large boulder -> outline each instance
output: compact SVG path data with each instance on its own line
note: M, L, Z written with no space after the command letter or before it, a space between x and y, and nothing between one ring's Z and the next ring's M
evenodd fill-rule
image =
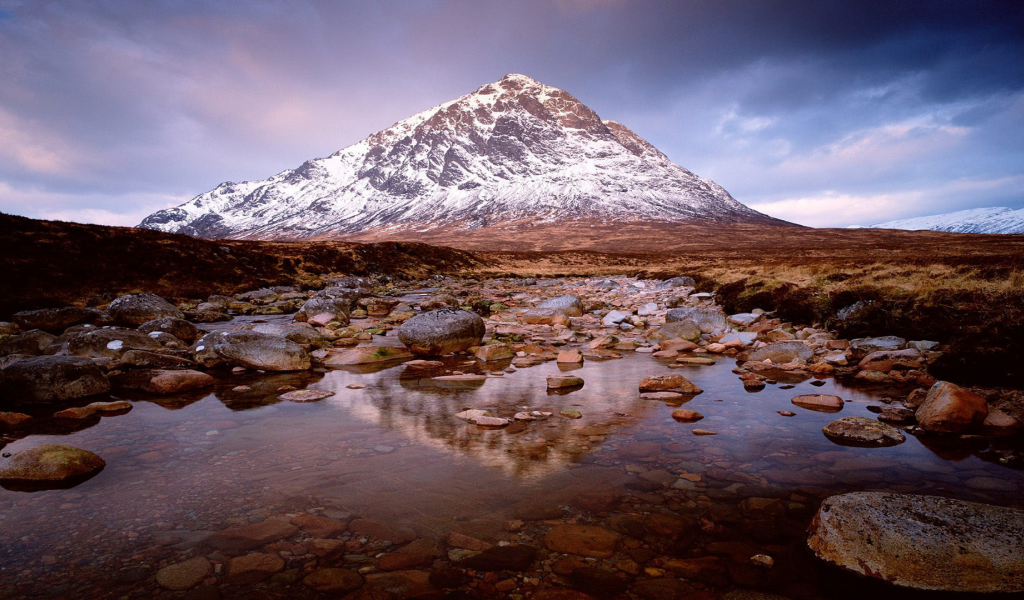
M364 290L340 287L330 287L318 292L311 298L304 303L295 316L295 321L305 321L320 314L329 314L333 316L331 320L345 324L349 324L349 316L357 300L367 294Z
M196 341L202 332L192 323L186 320L172 317L165 317L144 323L138 327L139 331L148 334L159 332L171 334L189 346Z
M1024 591L1024 511L940 497L876 492L856 492L831 497L825 500L811 524L808 545L819 558L855 573L905 587L933 591L985 593L1007 593Z
M686 319L681 321L675 321L664 325L653 330L647 334L647 339L658 341L664 341L674 339L681 339L691 341L699 339L701 332L700 328L692 319Z
M23 404L56 402L105 393L110 390L110 384L101 368L94 362L87 358L64 356L38 356L17 361L0 371L0 401L6 403Z
M676 308L669 310L666 314L666 323L671 323L689 319L693 321L700 329L704 333L720 333L725 331L728 326L724 313L712 308Z
M0 464L0 485L6 488L21 489L52 489L68 487L91 477L104 468L106 462L94 453L67 445L48 444L18 452Z
M205 367L214 367L226 365L239 366L260 370L275 371L289 371L306 370L310 368L310 356L302 346L285 338L252 331L237 331L228 333L222 332L208 334L197 341L192 350L196 362Z
M137 327L149 321L166 317L171 317L180 319L184 317L183 313L177 308L159 296L151 293L137 293L118 297L108 306L107 311L117 324L133 327Z
M137 330L120 328L101 328L73 335L67 340L66 353L73 356L118 358L130 350L156 351L162 349L162 344L155 339Z
M278 322L276 323L259 323L245 326L244 329L285 338L302 345L317 346L321 346L328 345L322 334L312 325L307 323L298 322L286 323Z
M982 424L988 414L988 406L985 398L952 383L939 381L930 388L923 403L916 411L916 417L921 428L927 431L951 433L957 433Z
M757 349L749 351L746 356L746 360L758 362L762 362L768 360L775 364L783 364L795 361L806 361L813 357L814 352L812 348L800 341L785 341L781 342L771 343Z
M570 317L581 316L584 311L584 307L580 298L575 295L564 295L541 302L537 307L539 309L552 309L566 316Z
M461 351L481 344L485 331L485 324L480 316L472 312L455 308L445 308L418 315L404 322L398 329L399 340L415 354L424 355L442 355Z
M107 317L104 313L96 309L79 307L64 307L60 308L42 309L19 312L13 315L13 320L23 330L39 329L45 331L59 333L72 326L86 323L95 324L103 322Z
M47 347L51 345L58 337L38 329L34 329L23 333L15 337L6 339L0 342L0 356L4 356L17 354L34 355L38 356L43 354Z

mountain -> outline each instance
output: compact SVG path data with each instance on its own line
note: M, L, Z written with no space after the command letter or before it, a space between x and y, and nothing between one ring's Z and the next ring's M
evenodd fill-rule
M789 225L741 205L722 187L675 164L653 146L620 123L604 120L568 93L523 75L511 74L472 93L413 116L325 158L314 159L262 181L223 184L175 208L161 210L146 218L139 227L203 237L272 239L321 238L376 231L411 232L448 228L472 229L519 221L540 222L590 221L603 223L631 221L681 222L697 220Z
M893 221L872 225L872 228L941 231L959 233L1024 234L1024 209L1016 210L1005 207L990 207L964 210L948 213Z

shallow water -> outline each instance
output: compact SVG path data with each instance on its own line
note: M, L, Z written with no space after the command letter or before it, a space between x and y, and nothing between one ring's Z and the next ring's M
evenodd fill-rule
M672 369L646 354L628 354L624 359L588 363L571 372L585 379L585 387L562 395L546 392L545 377L565 370L553 362L504 374L507 363L482 366L471 360L448 359L446 367L492 375L476 384L436 381L401 364L297 374L223 374L213 393L170 399L136 397L133 411L66 435L35 435L9 444L7 453L47 443L66 443L95 452L108 462L102 473L72 489L30 493L0 491L0 597L19 597L31 588L37 597L116 597L151 584L155 564L179 554L174 546L235 523L290 511L321 509L328 514L344 512L412 527L422 535L441 535L456 529L490 539L507 539L503 524L526 507L562 507L586 495L615 494L641 510L652 505L675 512L702 510L751 542L795 548L802 544L802 531L822 497L843 491L884 490L941 495L1003 505L1021 504L1024 474L981 459L989 442L940 447L909 435L906 443L890 448L860 448L835 445L820 432L823 425L841 416L872 416L867 407L879 404L886 390L852 389L828 378L820 388L795 378L789 391L772 384L759 393L746 393L728 358L713 366ZM666 403L638 399L637 383L646 376L667 372L682 374L706 390L684 405L706 416L696 424L675 423ZM739 503L746 497L784 498L790 505L791 527L767 533L744 526ZM529 409L554 412L548 419L490 431L452 417L465 408L484 408L501 417ZM809 393L835 393L848 402L839 414L818 413L791 405L792 396ZM283 385L331 390L336 395L316 403L281 402L275 390ZM562 408L577 408L584 416L576 421L557 416ZM816 574L812 595L829 589ZM715 436L692 435L694 427L715 431ZM238 384L252 387L248 392L232 391Z

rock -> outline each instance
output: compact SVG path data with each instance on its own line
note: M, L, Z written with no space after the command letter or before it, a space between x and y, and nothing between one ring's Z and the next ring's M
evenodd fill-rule
M560 416L567 418L574 419L578 419L582 418L582 413L575 409L562 409L559 413Z
M376 588L390 593L401 599L437 599L441 597L440 593L433 586L430 582L430 574L425 572L413 570L395 571L380 573L369 573L365 579L366 586L358 594L367 588Z
M582 566L572 570L568 578L574 586L585 592L607 598L617 598L626 591L629 582L621 578L611 571L591 566Z
M315 402L336 395L333 391L313 389L305 389L287 392L279 396L283 400L299 403L304 403Z
M607 327L615 326L625 321L631 317L631 313L616 310L612 310L605 315L602 319L602 324Z
M494 546L484 550L477 554L468 558L460 563L461 567L482 571L525 571L530 568L537 554L537 549L531 546L521 545Z
M719 343L727 347L743 347L752 344L757 338L757 332L733 332L725 335L720 338L718 343Z
M581 316L584 311L584 307L580 297L573 295L565 295L541 302L537 307L539 309L552 309L557 311L565 316L570 317Z
M547 377L547 389L564 389L582 387L585 383L583 379L577 376L569 375L551 375Z
M609 558L613 556L621 541L621 536L616 532L596 526L568 524L554 526L544 539L544 544L550 551L562 553L601 558Z
M473 355L479 360L486 362L494 362L512 359L515 355L514 351L506 344L488 344L478 348Z
M701 332L711 334L724 331L728 326L725 315L720 310L705 308L677 308L669 310L666 314L666 323L671 323L686 320L692 320L699 328Z
M716 364L715 360L711 358L698 356L689 356L685 357L680 357L675 360L675 364L686 365L709 366Z
M651 316L658 312L658 304L654 302L649 302L640 306L637 311L637 316Z
M67 445L47 444L17 452L7 459L0 462L0 485L9 489L52 489L69 487L92 477L104 468L106 462L94 453Z
M523 323L528 324L542 324L546 325L567 324L569 320L567 316L555 309L534 308L524 312L519 316Z
M303 583L309 587L321 592L330 592L342 594L356 590L363 585L363 579L357 572L340 568L320 568L303 578Z
M638 581L630 588L630 592L642 600L678 600L686 597L694 591L694 588L686 582L679 579L669 578L654 578L652 579L643 579Z
M727 317L727 321L732 324L742 327L749 327L762 318L763 315L758 313L739 313Z
M71 307L62 308L33 310L14 313L12 320L24 331L36 329L48 332L59 333L70 327L81 324L100 324L108 317L102 312L93 308Z
M16 404L45 403L69 400L109 392L110 384L101 368L94 362L86 358L63 356L40 356L21 360L0 371L0 396L4 401Z
M108 306L107 311L117 324L127 326L136 327L153 320L168 317L183 319L184 315L180 310L159 296L149 293L137 293L118 297Z
M148 393L162 395L177 394L211 386L216 382L213 377L200 371L189 370L141 369L126 372L113 378L115 386L121 388L142 390Z
M0 341L0 355L9 355L20 354L36 356L42 355L49 346L57 340L55 336L38 329L28 331L14 337Z
M159 351L164 347L160 342L141 332L133 329L113 328L101 328L71 336L67 341L67 354L73 356L119 358L126 352L130 350Z
M421 310L426 311L434 310L447 307L458 307L459 303L456 297L450 294L435 294L419 304Z
M905 441L905 436L898 430L888 425L866 417L852 416L839 419L830 423L824 427L822 431L829 439L852 445L873 447L890 446L897 445Z
M358 347L342 350L329 349L326 357L321 362L325 365L332 366L355 365L370 364L409 359L415 356L403 348L399 348L387 346L358 346Z
M347 530L348 526L347 522L342 520L318 515L305 514L290 519L290 523L298 527L315 538L334 538L340 535Z
M54 418L63 419L84 419L97 413L129 411L134 407L129 401L120 400L122 401L102 402L95 402L83 407L75 407L59 411L53 415Z
M195 361L206 367L214 367L224 365L240 366L257 370L282 371L308 370L310 366L310 356L302 346L287 339L253 331L238 331L229 333L213 333L205 335L192 348Z
M692 341L699 339L701 331L697 324L691 320L687 319L685 320L672 322L653 330L646 335L649 340L662 341L677 339Z
M661 341L659 345L664 351L687 352L697 349L698 345L690 341L679 338L673 338L673 339Z
M921 367L921 353L915 349L905 349L903 350L881 350L869 353L859 362L858 369L862 371L878 371L887 373L895 369L916 369Z
M295 321L305 321L312 317L323 314L331 314L330 321L348 325L350 321L350 314L354 305L360 297L364 296L365 292L357 288L333 286L317 292L313 297L306 301L295 315Z
M478 418L490 416L488 410L478 409L469 409L455 414L454 417L474 424Z
M187 320L170 317L166 317L142 323L138 328L140 331L148 334L154 332L161 332L168 333L181 340L186 344L191 345L194 341L200 337L201 332L196 326Z
M686 276L677 276L665 280L658 284L657 289L661 290L679 287L696 287L696 282L692 277Z
M952 383L941 381L934 384L929 390L923 404L916 410L916 417L921 428L927 431L953 433L958 433L983 423L988 414L987 400L978 395Z
M705 417L698 412L687 409L675 409L672 413L672 418L677 421L687 423L691 423L701 420Z
M251 554L228 559L224 582L229 585L249 585L260 581L284 569L285 561L276 554Z
M1022 426L1022 424L1018 419L1004 412L997 409L990 409L983 423L984 427L1004 427L1009 428ZM2 417L0 417L0 421L2 421Z
M813 357L813 350L801 341L785 341L767 344L766 346L748 352L745 360L760 362L768 360L775 364L783 364L795 361L806 361Z
M355 533L368 535L379 540L389 541L393 544L399 545L407 543L416 539L417 535L412 529L405 527L393 525L370 519L356 519L349 524L349 529Z
M496 427L498 428L507 426L512 422L508 419L499 417L483 416L478 418L473 422L477 425L483 427Z
M672 391L687 394L698 394L702 392L702 389L680 375L669 374L667 375L657 375L646 378L639 384L639 388L640 392L659 392Z
M562 364L581 364L584 362L584 358L579 349L572 348L560 351L555 362Z
M206 543L216 549L224 551L245 551L261 547L271 542L277 541L291 537L299 530L286 519L273 517L257 523L232 527L216 533L207 538Z
M0 429L16 429L33 419L30 415L14 412L0 412Z
M156 582L163 588L175 591L187 590L199 584L213 573L213 566L205 556L198 556L187 560L169 565L159 570L156 575Z
M853 572L904 587L925 590L980 593L1009 593L1024 590L1024 539L1024 511L939 497L875 492L856 492L831 497L825 500L811 523L808 544L819 558Z
M799 395L791 399L792 404L811 410L822 412L837 412L841 411L844 405L844 401L839 397L834 395L820 394L813 394L809 395Z
M120 367L125 368L162 369L168 368L181 367L195 367L196 363L190 359L168 354L162 354L141 350L129 350L120 357L119 363Z
M424 355L442 355L462 351L474 346L479 346L485 332L484 322L477 314L457 308L445 308L418 315L404 322L398 329L399 340L415 354Z
M717 432L709 430L696 428L691 430L691 434L699 436L710 436L717 435Z

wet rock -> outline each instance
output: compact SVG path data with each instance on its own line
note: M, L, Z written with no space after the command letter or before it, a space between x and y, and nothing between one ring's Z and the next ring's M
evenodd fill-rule
M45 403L69 400L109 392L110 384L101 368L94 362L86 358L63 356L40 356L21 360L0 371L0 397L4 402L18 404Z
M201 338L192 349L195 361L206 367L214 367L224 365L231 365L260 370L275 371L287 371L306 370L310 368L310 356L299 344L283 338L252 331L239 331L228 333L211 333Z
M862 371L878 371L887 373L895 369L916 369L922 367L920 351L914 349L906 349L902 350L883 350L872 352L865 356L858 365L858 369Z
M676 409L672 411L672 418L677 421L685 423L691 423L701 420L705 417L698 412L687 409Z
M715 360L707 357L691 356L676 358L675 363L681 365L687 365L710 366L716 364Z
M205 556L198 556L181 562L169 565L159 570L156 575L156 582L163 588L175 591L187 590L199 584L213 573L213 566Z
M560 351L555 362L562 364L581 364L584 362L584 358L579 349L572 348Z
M1019 427L1023 424L1018 419L1004 412L997 409L990 409L983 423L984 427L1010 428Z
M477 314L460 309L446 308L418 315L404 322L398 329L399 340L415 354L424 355L442 355L462 351L474 346L479 346L485 332L484 322Z
M341 594L359 589L363 584L363 579L357 572L340 568L322 568L316 570L302 580L305 585L320 592L329 592Z
M216 382L213 377L200 371L185 369L181 370L159 369L140 369L125 372L113 378L114 385L119 388L141 390L152 394L163 395L176 394L211 386Z
M326 357L321 360L322 364L330 366L359 365L411 359L414 355L403 348L384 346L360 346L351 349L341 350L330 349L326 351Z
M702 436L711 436L718 435L717 432L709 430L696 428L690 431L693 435Z
M549 550L562 553L601 558L609 558L614 555L621 542L621 536L616 532L596 526L569 524L554 526L544 539L544 544Z
M583 379L577 376L569 375L551 375L547 377L547 389L552 390L557 390L581 387L585 384Z
M511 347L506 344L488 344L478 348L473 355L479 360L486 362L494 362L512 359L515 355Z
M906 339L895 336L882 336L884 337L864 338L859 338L850 341L849 350L852 357L858 360L873 352L887 350L898 350L902 348L906 345Z
M702 392L701 388L680 375L668 374L666 375L655 375L644 379L639 385L640 392L664 392L668 391L677 392L685 394L698 394Z
M97 309L77 307L62 307L64 308L42 309L18 312L13 315L13 321L24 331L36 329L48 332L59 333L70 327L81 324L98 324L103 322L107 319L107 315Z
M30 415L14 412L0 412L0 429L16 429L32 420Z
M280 397L282 400L299 403L304 403L315 402L335 395L334 391L311 389L297 390L284 393Z
M791 399L792 404L811 410L822 412L837 412L841 411L844 405L844 401L839 396L823 394L813 394L809 395L799 395Z
M858 492L829 497L822 505L811 524L808 545L819 558L856 573L905 587L926 590L984 593L1018 592L1024 589L1024 538L1024 511L939 497L873 492Z
M412 529L405 527L393 525L370 519L356 519L349 524L349 528L352 532L366 535L381 540L389 541L393 544L404 544L412 541L416 539L417 535Z
M695 322L688 319L672 322L651 331L647 336L648 339L656 341L663 341L675 339L680 339L690 341L697 340L701 334L701 330Z
M20 354L36 356L42 355L49 346L54 343L57 337L41 330L29 330L12 338L0 341L0 355L11 355Z
M120 400L122 401L102 402L95 402L83 407L74 407L59 411L53 415L54 418L63 419L85 419L97 413L128 412L134 407L129 401Z
M537 307L539 309L552 309L557 311L563 315L569 317L574 317L581 316L584 311L584 307L580 298L575 295L564 295L541 302Z
M137 330L118 328L102 328L74 335L67 340L67 354L73 356L118 358L130 350L157 351L163 348L161 343L149 336Z
M701 332L711 334L724 331L728 326L725 315L720 310L705 308L677 308L669 310L666 314L666 323L670 323L687 320L692 320L699 328Z
M165 317L149 321L144 323L138 327L139 331L148 334L154 332L161 332L170 334L187 344L191 344L200 337L201 332L196 326L187 320L171 317Z
M758 335L756 332L733 332L725 335L719 339L719 343L728 347L742 347L752 344L756 339Z
M260 581L284 569L285 561L279 556L275 554L264 554L257 553L232 558L228 560L225 572L224 582L230 585L249 585Z
M403 599L435 599L441 597L438 591L430 582L430 574L426 572L411 570L379 573L371 573L366 576L365 581L366 586L383 590Z
M258 523L238 526L229 528L216 533L207 538L206 543L216 549L226 551L243 551L255 549L272 542L291 537L297 532L297 528L289 523L288 519L280 518L270 518Z
M921 428L927 431L953 433L958 433L983 423L988 414L987 402L983 397L952 383L939 381L930 388L923 403L916 411L916 417Z
M329 321L338 322L344 325L349 324L352 310L359 298L365 295L365 291L355 288L338 287L334 286L319 291L311 298L304 303L295 316L295 321L306 321L318 315L329 315Z
M159 296L151 293L137 293L118 297L108 306L107 311L117 324L133 327L137 327L149 321L166 317L181 319L185 316L180 310Z
M478 554L470 557L460 563L463 567L481 571L525 571L530 568L537 554L537 549L527 545L510 545L508 546L494 546L482 551Z
M581 412L575 409L562 409L559 413L559 415L566 418L575 419L579 419L583 416Z
M768 360L776 364L783 364L795 361L806 361L813 357L813 350L801 341L786 341L772 343L758 349L752 350L747 353L746 360L760 362Z
M899 445L905 441L905 436L898 430L888 425L866 417L851 416L839 419L830 423L823 428L823 433L830 439L852 445L875 447Z
M53 489L66 487L80 483L100 472L106 463L94 453L67 445L47 444L18 452L0 463L0 485L9 489Z

